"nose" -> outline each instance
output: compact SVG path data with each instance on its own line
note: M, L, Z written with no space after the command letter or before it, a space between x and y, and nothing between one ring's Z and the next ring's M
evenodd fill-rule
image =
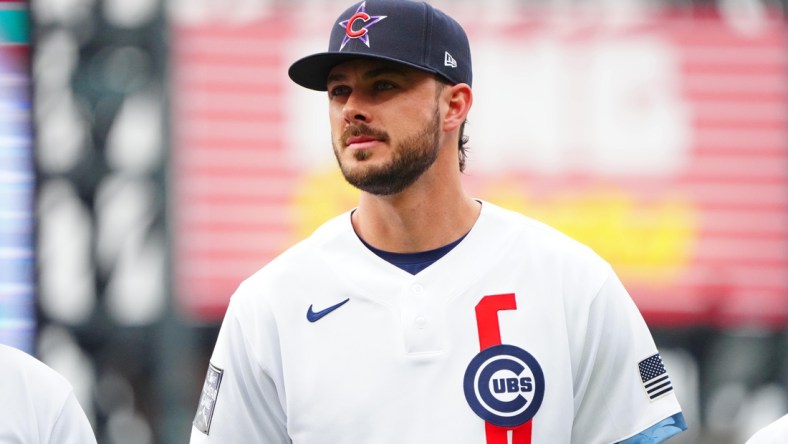
M346 122L349 123L360 122L369 123L371 119L368 105L361 94L354 92L348 96L343 108L343 114Z

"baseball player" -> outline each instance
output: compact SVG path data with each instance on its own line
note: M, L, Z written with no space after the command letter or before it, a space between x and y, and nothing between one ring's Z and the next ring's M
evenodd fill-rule
M27 444L95 444L96 440L90 424L85 414L75 397L71 386L66 379L44 364L24 352L8 346L0 345L0 415L0 443Z
M210 363L191 434L191 443L421 443L552 444L659 443L687 428L672 383L641 315L609 265L589 249L539 222L467 195L460 182L465 156L463 126L473 101L471 57L467 35L455 20L424 2L369 0L349 6L332 24L328 51L303 58L291 65L289 75L298 85L327 93L333 149L345 179L362 191L357 208L330 221L243 282L231 299Z

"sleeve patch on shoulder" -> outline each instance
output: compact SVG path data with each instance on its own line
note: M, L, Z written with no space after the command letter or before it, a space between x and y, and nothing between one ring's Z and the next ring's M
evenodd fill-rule
M193 423L194 427L201 432L207 435L209 434L212 418L223 374L223 370L209 363L209 366L195 417Z
M659 352L639 362L638 367L641 381L647 395L652 402L668 394L673 391L672 384L659 354Z

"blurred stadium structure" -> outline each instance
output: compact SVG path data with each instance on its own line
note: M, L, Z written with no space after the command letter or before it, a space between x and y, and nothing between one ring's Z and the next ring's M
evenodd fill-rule
M285 75L288 64L302 54L325 48L327 24L347 2L250 0L38 0L32 3L0 1L0 300L0 340L34 352L72 381L102 444L185 443L218 325L228 299L238 282L330 216L353 207L355 194L336 173L329 145L323 95L294 88ZM676 443L742 443L754 430L788 410L788 30L785 1L749 0L699 1L445 0L432 2L455 15L468 28L474 53L476 102L468 128L472 149L466 182L477 196L532 215L587 243L612 262L650 323L673 376L691 428ZM28 7L32 18L29 48L24 25ZM29 56L33 82L26 79Z
M32 228L35 179L31 150L32 138L30 122L29 65L29 38L27 15L21 8L0 8L0 343L8 344L32 353L35 329L33 298L34 274L33 232Z

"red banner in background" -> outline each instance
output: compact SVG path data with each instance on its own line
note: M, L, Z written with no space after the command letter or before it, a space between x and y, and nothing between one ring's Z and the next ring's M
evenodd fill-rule
M532 11L495 28L472 17L461 18L473 43L477 115L470 117L471 153L466 183L473 194L544 221L587 244L612 263L651 325L686 325L691 324L784 326L788 320L788 116L788 50L785 23L771 20L759 28L740 29L715 16L653 18L636 26L612 28L602 23L538 20ZM324 106L315 111L297 100L285 71L293 60L311 51L323 50L323 40L304 50L291 24L308 26L296 12L286 8L244 25L175 25L173 37L173 158L174 284L179 308L194 319L214 322L222 317L229 297L241 281L329 217L354 207L356 192L345 185L331 157ZM308 149L326 154L318 163Z

